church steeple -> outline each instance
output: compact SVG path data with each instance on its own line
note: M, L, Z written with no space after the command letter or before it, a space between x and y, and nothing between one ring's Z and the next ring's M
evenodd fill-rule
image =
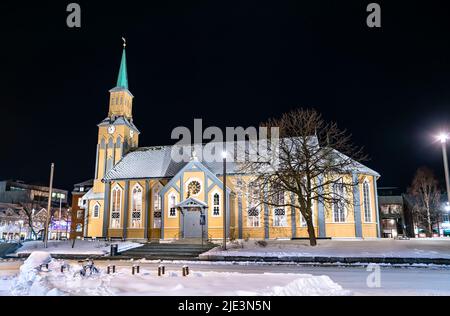
M117 79L116 87L110 90L110 101L109 112L108 116L113 119L116 117L124 117L127 119L132 119L132 104L133 96L128 89L128 78L127 74L126 53L126 43L123 37L124 42L120 67Z
M126 54L126 43L124 38L123 50L118 77L116 87L121 88L127 89L128 91L128 80L127 73Z

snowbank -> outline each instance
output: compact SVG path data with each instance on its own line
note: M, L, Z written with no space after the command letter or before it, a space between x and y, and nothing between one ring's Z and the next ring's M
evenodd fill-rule
M200 255L201 258L208 258L209 256L246 257L273 257L277 258L290 257L356 257L409 258L443 258L450 259L450 238L448 239L419 239L401 240L383 239L361 240L349 239L351 240L319 240L316 247L309 246L309 241L305 240L287 240L281 241L271 240L267 241L267 246L263 247L253 240L245 241L237 241L230 244L227 251L222 251L220 247L216 247L205 253Z
M123 251L142 246L142 244L128 241L122 242L111 242L99 241L81 240L77 240L73 249L72 246L72 241L48 241L48 248L44 248L44 243L41 241L29 241L24 243L22 247L17 250L15 254L28 254L38 250L49 252L51 254L61 254L84 255L102 255L109 254L111 243L118 244L118 250Z
M118 269L115 274L106 274L105 269L92 275L82 276L79 273L81 266L75 264L69 265L63 261L52 259L49 253L43 252L33 252L20 268L20 273L13 282L10 290L10 294L23 296L30 295L34 296L53 295L57 296L66 295L94 295L98 296L111 295L150 295L154 296L163 295L188 296L255 296L318 295L351 295L349 291L345 290L327 276L315 276L308 274L276 273L248 274L233 272L201 272L191 271L187 277L183 277L180 270L168 269L165 275L158 277L156 269L148 270L142 267L139 274L132 275L131 267ZM65 265L66 269L61 273L61 265ZM48 263L48 269L39 267Z

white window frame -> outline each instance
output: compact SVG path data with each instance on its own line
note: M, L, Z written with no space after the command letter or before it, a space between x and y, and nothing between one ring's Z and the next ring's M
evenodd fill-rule
M284 207L275 207L272 209L273 217L273 221L272 226L275 227L288 227L287 212L287 211L286 207L282 206ZM277 210L282 210L284 211L284 215L281 217L284 219L280 220L281 216L282 215L277 215L275 214Z
M100 205L98 202L94 204L92 212L92 217L95 218L99 218L100 216L99 217L100 213ZM96 213L96 207L97 209L97 216Z
M336 223L339 224L344 223L348 223L347 218L347 208L344 202L343 209L344 220L342 221L336 221L335 218L335 204L336 204L333 200L332 205L332 223ZM347 194L345 186L342 179L341 178L341 182L343 191L342 193L343 197L346 197ZM332 186L331 191L334 196L334 185L337 185L337 183L332 183L331 186Z
M362 188L363 192L363 198L364 218L364 222L367 223L372 223L373 221L372 210L371 195L370 180L369 182L366 178L363 182ZM366 194L366 187L367 189L367 197ZM368 217L366 216L369 215Z
M175 206L177 203L177 197L175 193L173 192L171 192L168 196L168 218L176 218L177 216L177 211L175 207ZM175 215L172 216L171 213L171 209L174 208L175 208ZM171 205L172 197L174 197L174 205Z
M222 205L221 200L222 196L220 192L218 190L214 190L216 191L213 191L211 196L212 198L212 203L211 216L214 217L221 217L222 215ZM219 201L218 206L216 203L215 205L215 200L214 198L216 194L219 196ZM219 212L216 216L214 213L216 207L217 207Z
M111 193L110 204L111 202L110 209L110 228L113 229L120 229L121 227L121 212L122 208L123 190L119 185L115 185ZM114 204L113 202L114 196L114 192L119 192L119 206L118 211L113 209ZM113 213L119 214L117 218L113 219ZM113 224L113 220L117 220L118 225Z
M138 183L136 183L133 187L131 191L131 206L130 213L131 213L129 226L132 228L138 229L143 227L142 226L143 220L142 221L143 214L142 209L143 211L143 195L144 197L143 191L143 187ZM140 190L140 208L139 212L135 211L135 198L134 194L135 190ZM133 217L134 213L139 213L139 220L135 220Z

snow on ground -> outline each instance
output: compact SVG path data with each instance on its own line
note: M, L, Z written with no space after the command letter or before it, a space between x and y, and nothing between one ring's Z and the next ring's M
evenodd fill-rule
M107 275L105 269L100 269L99 273L82 277L79 273L81 266L76 264L68 264L61 260L51 259L50 254L43 252L34 252L23 264L17 277L6 280L5 284L10 285L9 294L22 296L29 295L47 296L74 295L146 295L207 296L216 295L220 296L289 295L348 295L352 293L344 289L325 275L315 276L308 274L279 273L247 274L235 272L201 272L191 271L187 277L183 277L181 271L167 269L166 274L158 278L156 269L148 270L142 268L139 274L132 275L130 268L119 268L116 273ZM68 268L62 273L60 268L64 263ZM48 262L48 269L40 267ZM5 294L4 284L0 289Z
M384 239L362 240L353 239L325 240L318 240L318 245L315 247L311 247L308 240L272 240L266 241L267 245L263 246L255 240L244 241L240 240L229 243L227 251L222 251L219 246L199 256L206 258L213 256L270 257L282 258L283 257L315 257L319 256L328 257L382 257L405 258L445 258L450 259L450 238L444 239L418 239L402 240Z
M111 244L118 244L119 251L123 251L142 246L142 244L128 241L122 242L108 242L102 241L80 240L76 240L74 248L72 248L72 241L48 241L48 248L44 248L44 243L41 241L30 241L24 242L22 247L17 250L15 254L28 254L34 251L42 250L54 254L100 255L109 254Z

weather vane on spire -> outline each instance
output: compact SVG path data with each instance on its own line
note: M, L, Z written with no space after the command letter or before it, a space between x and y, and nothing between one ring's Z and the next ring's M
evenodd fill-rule
M123 36L122 38L123 42L123 46L125 49L126 45L126 40Z

